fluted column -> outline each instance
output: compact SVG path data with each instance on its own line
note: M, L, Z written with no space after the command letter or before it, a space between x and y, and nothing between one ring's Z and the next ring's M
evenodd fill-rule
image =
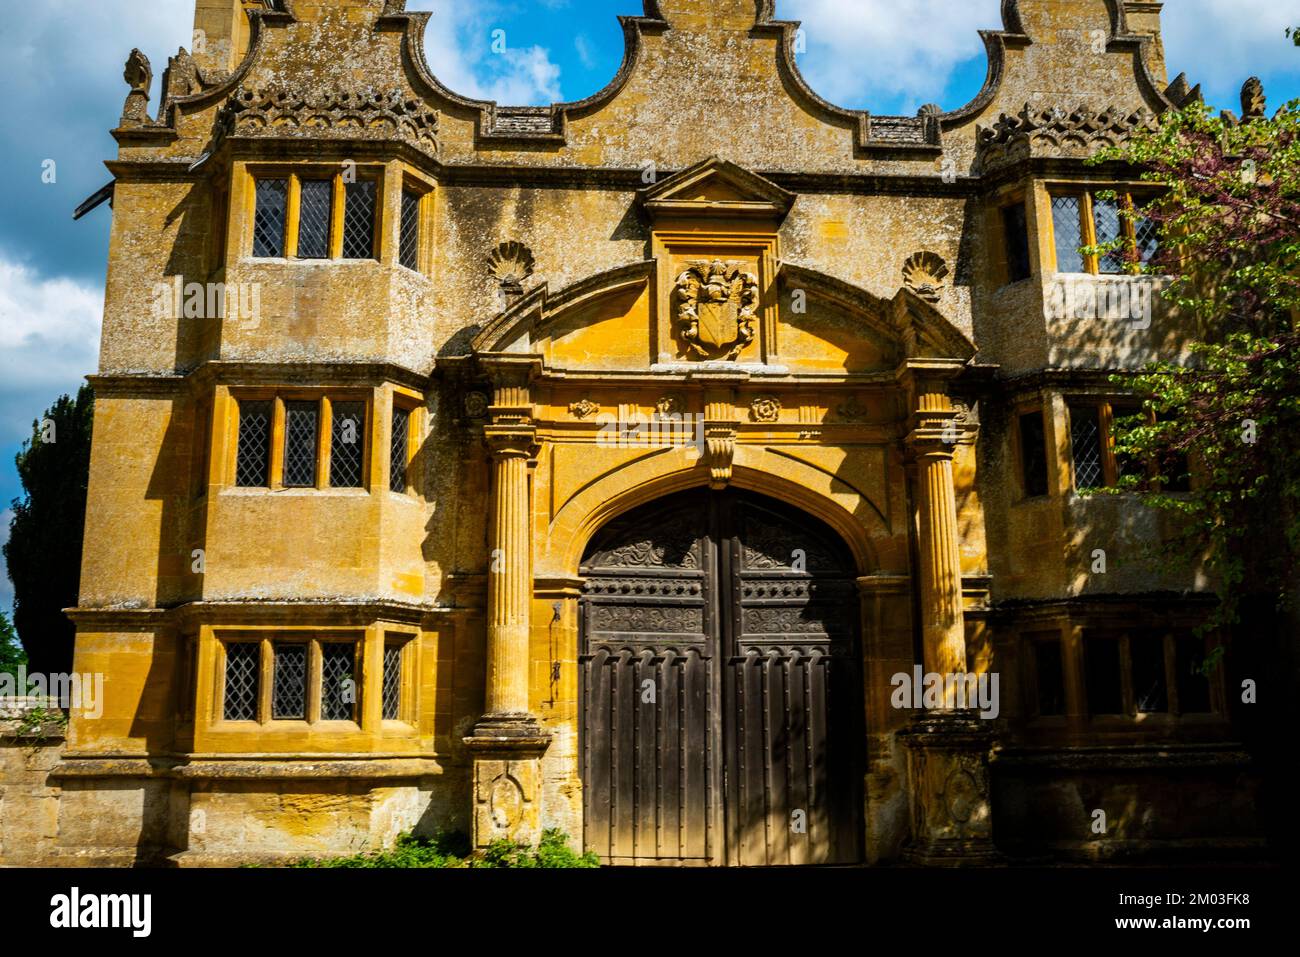
M927 672L942 674L960 674L966 671L965 635L956 502L953 475L953 455L951 450L931 447L917 451L917 478L920 518L920 551L924 663Z
M511 426L490 426L484 431L492 456L492 494L489 539L490 548L487 602L487 660L486 717L497 718L528 715L529 709L528 693L529 615L531 585L529 556L531 547L528 467L534 437L533 430Z
M486 672L484 713L464 741L473 757L471 815L474 844L481 849L502 838L533 845L541 838L541 758L552 737L529 709L530 607L532 600L530 468L537 448L530 383L536 371L533 359L499 356L483 360L483 369L494 378L494 401L490 407L491 423L484 428L484 439L491 457L486 625Z
M959 444L968 439L964 411L953 406L944 379L922 379L914 384L914 429L909 437L916 468L916 503L919 515L919 575L923 653L925 672L942 675L964 674L967 667L959 531L953 469L954 453ZM945 699L945 708L952 708L955 702Z

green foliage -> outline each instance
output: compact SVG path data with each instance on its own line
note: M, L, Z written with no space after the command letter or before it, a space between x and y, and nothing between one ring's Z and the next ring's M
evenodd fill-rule
M84 525L94 399L89 386L82 386L75 399L64 395L46 412L43 421L33 423L33 433L15 459L26 498L14 501L9 540L3 550L15 594L13 623L25 648L30 671L51 674L71 671L74 628L62 610L77 604Z
M558 829L545 830L538 848L533 848L506 840L496 841L479 854L472 854L469 838L462 834L441 835L432 839L402 835L397 841L393 849L340 858L319 860L301 859L291 866L299 868L594 868L599 866L598 860L593 853L578 855L570 848L568 836Z
M68 724L68 716L62 710L39 707L23 711L13 732L16 737L32 738L37 745L52 737L62 736L66 731Z
M27 664L27 657L19 642L8 617L0 611L0 674L8 674L15 675L19 667Z
M1300 569L1300 397L1300 101L1283 106L1274 117L1238 123L1197 104L1163 116L1158 129L1099 155L1095 161L1122 160L1141 168L1143 179L1159 187L1159 197L1143 211L1161 227L1161 258L1147 270L1175 277L1164 296L1200 330L1189 361L1160 360L1134 376L1116 376L1114 381L1142 395L1147 416L1119 423L1116 454L1151 466L1152 475L1128 476L1117 491L1138 491L1147 504L1178 516L1176 535L1164 544L1163 557L1194 561L1204 557L1215 574L1221 600L1219 612L1207 627L1235 622L1246 596L1268 597L1281 609ZM1194 476L1190 493L1177 494L1166 491L1188 472Z

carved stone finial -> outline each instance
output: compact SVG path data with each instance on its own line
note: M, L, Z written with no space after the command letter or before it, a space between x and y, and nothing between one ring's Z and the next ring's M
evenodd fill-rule
M521 295L523 291L523 281L534 273L535 261L530 249L517 242L511 241L500 244L487 258L488 271L496 280L504 293L509 296Z
M148 58L138 49L133 49L126 62L123 76L125 81L131 88L125 103L121 120L121 126L140 126L149 122L147 106L149 99L149 92L152 82L152 70Z
M903 268L903 277L905 285L923 299L933 303L940 299L944 282L949 274L949 269L944 259L937 254L929 251L920 251L907 258Z
M1250 77L1243 86L1241 93L1242 119L1246 121L1265 118L1266 100L1263 84L1259 77Z
M165 101L194 94L200 90L197 66L191 54L182 46L176 55L169 59L163 82L163 94Z

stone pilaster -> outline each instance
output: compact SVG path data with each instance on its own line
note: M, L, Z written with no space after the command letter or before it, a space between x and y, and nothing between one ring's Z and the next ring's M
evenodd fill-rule
M487 630L487 660L485 712L465 741L473 757L473 836L476 847L484 847L500 837L534 845L541 836L540 760L551 738L529 709L529 648L531 588L531 508L529 473L536 443L526 370L507 366L495 391L491 422L483 432L492 457L486 626Z
M941 363L924 363L908 381L913 404L912 430L907 439L915 464L915 495L920 539L918 545L923 667L927 675L966 675L967 664L962 575L953 463L956 447L975 441L966 409L951 401L949 382L960 367ZM943 709L922 711L909 729L899 734L907 749L912 803L912 839L906 854L911 861L928 866L986 864L998 859L992 840L989 755L992 744L991 730L975 711L958 710L957 683L944 681Z

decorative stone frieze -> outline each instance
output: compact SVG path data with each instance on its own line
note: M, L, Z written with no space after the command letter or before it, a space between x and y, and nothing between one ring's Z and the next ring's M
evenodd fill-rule
M431 156L438 152L439 112L397 90L356 92L350 91L299 92L281 89L240 88L227 102L217 116L217 138L228 136L395 140L403 142Z
M980 128L976 134L980 167L985 170L1036 157L1067 158L1085 158L1106 147L1121 145L1139 130L1155 128L1156 118L1149 110L1128 111L1113 107L1098 110L1082 106L1070 112L1059 106L1036 109L1027 104L1017 115L1002 114L992 126Z

